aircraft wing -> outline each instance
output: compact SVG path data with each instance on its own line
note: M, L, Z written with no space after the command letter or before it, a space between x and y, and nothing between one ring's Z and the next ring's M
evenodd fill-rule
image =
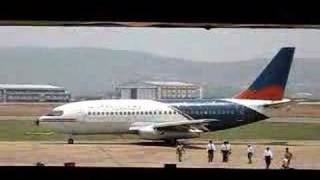
M192 120L176 121L168 122L154 123L151 125L147 125L146 123L146 126L142 125L130 127L132 128L128 129L132 131L137 130L141 129L139 128L144 128L147 126L151 127L156 130L163 131L170 131L189 132L205 132L209 130L205 127L209 122L214 122L219 120L213 119L203 119L201 120Z

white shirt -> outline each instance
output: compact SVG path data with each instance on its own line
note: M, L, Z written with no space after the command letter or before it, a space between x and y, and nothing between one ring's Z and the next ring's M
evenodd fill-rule
M226 145L227 149L227 150L231 150L231 145L229 144Z
M254 153L254 150L252 146L251 146L247 148L247 152L250 153Z
M267 151L269 150L265 150L264 153L265 158L266 156L270 156L272 159L273 155L271 150Z
M227 145L223 144L221 146L221 150L224 151L228 150L228 149Z
M216 149L214 144L212 143L211 145L210 142L207 146L207 150L211 150L215 151Z

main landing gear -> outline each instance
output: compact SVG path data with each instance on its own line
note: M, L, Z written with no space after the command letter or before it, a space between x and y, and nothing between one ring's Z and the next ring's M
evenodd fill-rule
M178 142L177 139L168 139L164 140L166 144L167 144L175 146L177 143Z
M74 144L74 140L71 138L68 139L68 144Z

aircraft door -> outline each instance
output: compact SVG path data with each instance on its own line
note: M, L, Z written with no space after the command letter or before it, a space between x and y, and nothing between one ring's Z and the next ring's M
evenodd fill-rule
M87 120L87 112L83 109L79 110L78 110L77 114L77 118L79 121L83 121Z
M245 120L245 110L243 106L239 105L236 106L236 107L239 117L238 119L241 120Z

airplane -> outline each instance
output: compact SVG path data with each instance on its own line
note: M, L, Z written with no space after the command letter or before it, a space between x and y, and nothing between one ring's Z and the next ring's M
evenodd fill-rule
M282 47L258 77L248 88L231 98L206 100L201 99L187 100L169 102L141 99L123 99L101 100L94 100L68 103L55 108L49 113L38 118L37 125L48 127L58 132L64 133L69 135L68 144L74 144L73 136L83 134L137 134L140 138L150 140L163 140L169 143L174 143L180 139L198 138L203 133L226 129L244 125L267 119L271 117L269 114L270 110L281 107L291 102L291 100L283 98L292 62L294 55L295 47Z

